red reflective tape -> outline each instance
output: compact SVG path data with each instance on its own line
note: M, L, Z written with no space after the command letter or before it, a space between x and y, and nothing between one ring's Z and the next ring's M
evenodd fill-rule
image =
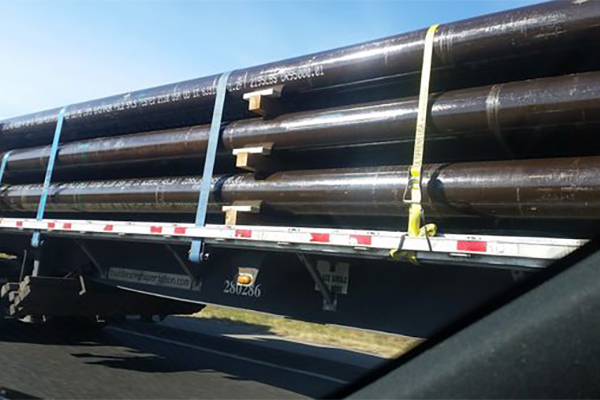
M186 234L187 228L185 227L175 227L174 229L174 233L177 234L182 234L180 235Z
M250 230L236 230L235 233L235 237L246 238L251 238L252 234L252 231Z
M72 229L72 223L63 223L63 229Z
M54 228L55 228L55 224L54 222L51 222L47 223L47 225L49 229Z
M460 251L483 252L487 251L487 243L483 241L469 241L459 240L457 243L457 250Z
M158 226L151 226L150 229L150 233L157 234L163 233L162 232L162 227Z
M19 227L23 227L23 221L16 221L16 226Z
M114 225L109 224L104 227L104 231L111 232L109 231L113 231L114 227Z
M351 235L351 238L352 242L358 245L371 245L372 243L372 237L367 235Z
M322 243L331 241L330 240L330 235L325 233L311 233L311 242L322 242Z

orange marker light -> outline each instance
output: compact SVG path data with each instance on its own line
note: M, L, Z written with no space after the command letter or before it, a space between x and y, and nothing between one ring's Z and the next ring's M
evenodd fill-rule
M240 285L249 285L251 284L253 279L251 275L242 274L244 275L239 274L237 278L237 283Z

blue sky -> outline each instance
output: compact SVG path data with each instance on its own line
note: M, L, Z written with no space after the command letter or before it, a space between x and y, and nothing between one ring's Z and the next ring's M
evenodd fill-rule
M419 1L122 1L26 1L0 1L0 119L133 90L140 89L296 56L378 38L428 26L433 23L444 23L539 2L522 0Z

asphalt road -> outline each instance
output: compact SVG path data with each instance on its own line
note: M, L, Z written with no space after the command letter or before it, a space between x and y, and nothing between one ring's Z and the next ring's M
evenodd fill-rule
M130 323L94 332L54 325L35 325L9 321L0 324L0 398L41 398L86 399L126 398L130 399L201 398L293 398L322 396L366 372L366 368L310 355L288 352L233 339L200 334L153 324Z

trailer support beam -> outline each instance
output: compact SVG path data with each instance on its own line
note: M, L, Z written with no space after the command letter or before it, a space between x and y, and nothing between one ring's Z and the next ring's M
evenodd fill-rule
M304 265L314 281L323 297L324 304L323 305L323 309L327 311L335 311L336 307L336 302L331 292L323 280L321 276L314 266L307 258L305 254L301 253L297 253L297 256L302 263Z

